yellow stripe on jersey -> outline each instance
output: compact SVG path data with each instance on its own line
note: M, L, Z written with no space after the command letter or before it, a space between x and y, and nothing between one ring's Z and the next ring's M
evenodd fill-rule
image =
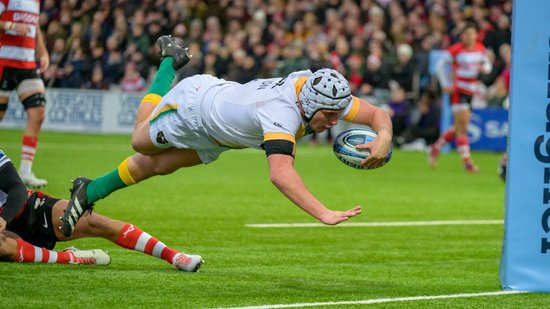
M292 135L287 133L275 132L268 132L264 134L264 141L275 140L285 140L295 143L295 136Z
M118 168L118 172L119 176L121 179L127 186L135 184L136 182L131 175L129 169L128 165L128 161L129 157L128 157L120 164Z
M301 138L305 135L305 128L303 124L300 124L299 128L298 129L298 130L295 135L297 140Z
M140 104L142 104L146 102L154 104L156 106L159 104L162 98L160 95L152 93L149 93L142 99Z
M344 121L349 122L353 121L357 114L359 110L360 104L360 100L358 97L352 96L352 100L351 104L352 104L350 111L347 114L343 119Z
M177 109L177 105L175 104L168 104L162 108L155 114L151 116L151 122L158 118L161 115L168 112L175 112Z
M299 98L299 94L301 90L301 89L305 83L308 79L308 77L306 76L302 76L297 79L298 80L294 83L295 91L296 89L296 94L297 98Z

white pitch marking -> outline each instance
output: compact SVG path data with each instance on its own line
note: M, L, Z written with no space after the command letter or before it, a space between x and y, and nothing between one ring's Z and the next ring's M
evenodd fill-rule
M96 143L86 144L88 143L61 143L45 142L40 144L41 149L52 149L75 150L98 151L105 151L105 149L116 151L132 151L130 143L109 143L100 145ZM299 155L304 156L322 157L329 156L326 154L332 153L330 148L324 148L328 151L321 151L317 148L304 148L299 150ZM239 154L262 154L258 149L244 148L246 149L239 149ZM4 150L10 148L16 149L22 146L20 143L3 143Z
M407 226L423 226L446 225L494 225L503 224L504 220L447 220L443 221L408 221L386 222L356 222L344 223L334 226L325 225L320 223L284 223L262 224L245 224L246 227L255 228L299 228L322 227L384 227Z
M90 144L84 143L80 144L76 143L50 143L46 142L40 144L41 149L52 149L75 150L98 151L105 151L105 149L120 151L127 150L132 151L130 143L118 143L96 144L97 143ZM4 143L2 146L5 148L16 148L21 146L20 144L10 143Z
M395 302L416 301L440 299L465 298L478 297L495 296L512 294L527 293L526 291L497 291L493 292L466 293L442 295L426 296L399 297L395 298L387 298L371 299L352 301L325 302L309 303L281 304L264 305L256 306L234 307L217 308L220 309L267 309L290 308L315 307L326 306L353 305L363 305Z

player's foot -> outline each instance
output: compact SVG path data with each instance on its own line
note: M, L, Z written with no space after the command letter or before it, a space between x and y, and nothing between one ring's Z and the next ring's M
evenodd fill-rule
M73 254L74 260L70 263L75 264L103 265L102 266L110 264L111 259L107 252L103 250L99 249L87 250L80 250L74 247L70 247L63 250L64 252L69 251Z
M501 158L498 166L497 171L499 175L504 182L506 182L507 163L507 154L505 153Z
M62 219L62 225L61 229L64 236L69 237L72 233L77 222L80 218L86 211L91 212L93 209L93 204L88 205L86 193L86 189L91 180L87 178L83 177L77 177L73 182L73 187L70 191L71 193L71 197Z
M431 145L428 150L429 154L428 155L428 164L430 168L435 169L437 165L437 160L440 153L440 150L438 149L433 145Z
M20 174L20 176L24 184L29 187L34 188L41 188L47 185L48 184L47 180L38 178L35 176L33 172L29 173L31 174Z
M188 47L182 47L175 43L175 40L170 36L165 36L158 37L157 42L161 50L161 60L167 57L173 57L173 67L176 71L189 62L192 56L188 52Z
M203 260L201 256L197 255L190 255L182 253L179 253L174 256L173 262L173 266L183 271L188 272L196 272L200 267L204 261Z
M464 165L465 171L471 173L475 173L479 172L479 167L474 164L472 160L469 160L464 163Z

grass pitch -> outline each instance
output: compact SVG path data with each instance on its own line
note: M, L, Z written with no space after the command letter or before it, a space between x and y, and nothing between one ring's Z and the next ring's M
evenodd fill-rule
M111 252L112 264L106 267L0 263L0 300L3 308L34 307L145 307L208 308L334 302L352 302L326 304L323 308L358 308L366 305L353 302L378 299L391 299L371 306L389 308L419 308L434 307L469 308L546 308L550 298L545 294L537 293L433 299L429 298L404 301L405 297L449 295L500 291L498 271L503 232L503 224L369 227L252 228L245 224L268 223L313 223L317 222L292 204L270 183L265 156L261 151L235 150L223 154L219 160L209 165L180 170L171 175L154 178L117 192L96 204L95 211L113 218L133 223L173 248L202 255L206 262L197 274L178 272L162 260L122 248L103 239L86 239L57 244L58 251L72 244L83 249L102 248ZM348 222L375 222L453 220L502 220L504 216L504 186L496 173L499 153L473 153L482 171L475 175L465 173L456 152L442 156L437 171L427 169L425 154L395 151L391 162L381 169L369 171L355 170L339 163L328 146L298 145L296 167L311 191L330 208L342 210L363 204L363 214ZM50 184L42 191L56 197L69 198L70 179L80 175L94 178L112 170L125 158L132 154L129 136L87 135L60 133L42 133L34 169L39 177L47 178ZM0 147L19 165L21 131L0 129Z

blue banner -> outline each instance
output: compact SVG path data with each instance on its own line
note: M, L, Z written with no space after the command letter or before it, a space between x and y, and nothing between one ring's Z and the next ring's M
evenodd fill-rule
M500 269L500 279L503 289L550 292L550 72L550 15L549 2L545 0L513 1L513 23L511 91L510 102L510 128L506 201L505 229Z
M63 89L54 89L48 88L46 92L46 116L42 126L43 130L77 132L100 133L132 133L136 117L143 93L124 93L116 90L110 91ZM26 124L26 114L15 92L12 92L5 117L0 124L0 128L24 128Z
M473 109L471 115L471 121L468 129L470 145L472 150L485 150L502 152L506 151L508 131L508 112L506 109L496 108L489 108L485 109Z

